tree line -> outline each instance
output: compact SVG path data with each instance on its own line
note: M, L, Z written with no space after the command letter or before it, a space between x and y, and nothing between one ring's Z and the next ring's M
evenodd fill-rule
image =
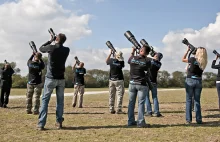
M172 87L179 88L183 88L185 84L186 72L176 71L170 73L167 71L163 70L158 72L158 87L161 88L167 88ZM108 87L109 81L109 71L106 71L98 69L90 69L92 70L87 70L87 74L85 76L85 87L88 88L99 88ZM10 63L12 67L15 71L15 73L12 78L13 83L12 86L14 88L26 88L27 80L27 76L21 76L20 74L21 70L17 67L15 62L11 62L13 63ZM215 81L217 76L218 75L212 72L204 72L203 75L203 87L207 88L211 88L215 87ZM65 78L66 88L73 88L73 81L74 75L72 70L72 66L67 66L66 69L65 74ZM130 74L129 70L123 70L124 76L124 83L125 87L129 87L129 78ZM42 73L43 83L45 79L46 69L46 68L45 68ZM42 58L47 66L47 57ZM4 64L5 63L0 63L1 68Z

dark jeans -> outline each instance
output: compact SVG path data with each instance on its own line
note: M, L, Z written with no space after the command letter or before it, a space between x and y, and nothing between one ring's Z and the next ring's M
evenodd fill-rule
M201 108L200 104L200 100L202 88L202 80L194 79L190 78L186 78L185 84L186 94L186 121L188 122L192 122L192 98L194 93L195 112L196 116L196 122L198 123L202 122Z
M216 83L216 84L218 95L219 108L220 110L220 83Z
M3 85L1 88L1 101L0 105L2 106L3 104L7 105L9 101L9 98L11 87L10 87Z
M159 104L157 94L157 84L154 84L154 85L151 91L153 103L154 105L154 113L156 114L160 114L159 109ZM149 95L149 91L148 90L146 97L146 106L147 110L146 113L148 114L152 113L152 108Z

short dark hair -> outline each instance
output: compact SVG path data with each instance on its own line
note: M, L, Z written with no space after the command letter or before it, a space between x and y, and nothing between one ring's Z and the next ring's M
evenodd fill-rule
M61 34L58 34L59 41L57 41L61 44L64 44L65 40L66 42L66 38L65 34L59 33Z
M42 58L42 54L38 52L34 55L39 59L41 59Z
M144 44L143 48L146 50L144 50L147 55L148 55L151 50L149 46L145 46Z

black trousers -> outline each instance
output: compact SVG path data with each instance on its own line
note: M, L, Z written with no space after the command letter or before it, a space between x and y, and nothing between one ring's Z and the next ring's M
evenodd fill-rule
M9 101L9 98L11 87L6 86L2 86L1 89L1 101L0 105L2 106L3 104L7 105Z

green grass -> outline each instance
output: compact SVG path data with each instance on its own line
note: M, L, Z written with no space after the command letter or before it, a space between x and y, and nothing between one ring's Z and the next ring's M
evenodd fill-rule
M0 122L1 134L0 132L1 141L69 141L97 141L101 142L106 141L112 141L119 142L123 141L127 142L140 141L146 142L147 141L156 141L154 142L163 141L161 142L168 141L200 142L207 141L220 142L220 112L216 110L217 106L217 96L216 89L203 89L201 100L202 109L202 113L204 124L199 125L195 123L195 116L193 112L193 124L189 126L185 125L185 90L171 91L159 91L160 112L165 116L160 118L152 117L146 117L146 122L151 124L151 128L145 128L127 127L127 114L123 114L119 115L115 114L109 114L108 109L108 94L92 95L88 95L84 96L84 108L72 108L71 103L72 97L65 97L65 102L64 115L65 121L63 122L64 130L56 130L54 125L55 123L55 98L51 98L49 106L49 112L46 126L47 130L45 131L37 131L36 128L38 120L38 116L25 114L25 100L10 100L9 107L8 109L0 108ZM128 98L127 92L124 97L123 110L127 112Z

